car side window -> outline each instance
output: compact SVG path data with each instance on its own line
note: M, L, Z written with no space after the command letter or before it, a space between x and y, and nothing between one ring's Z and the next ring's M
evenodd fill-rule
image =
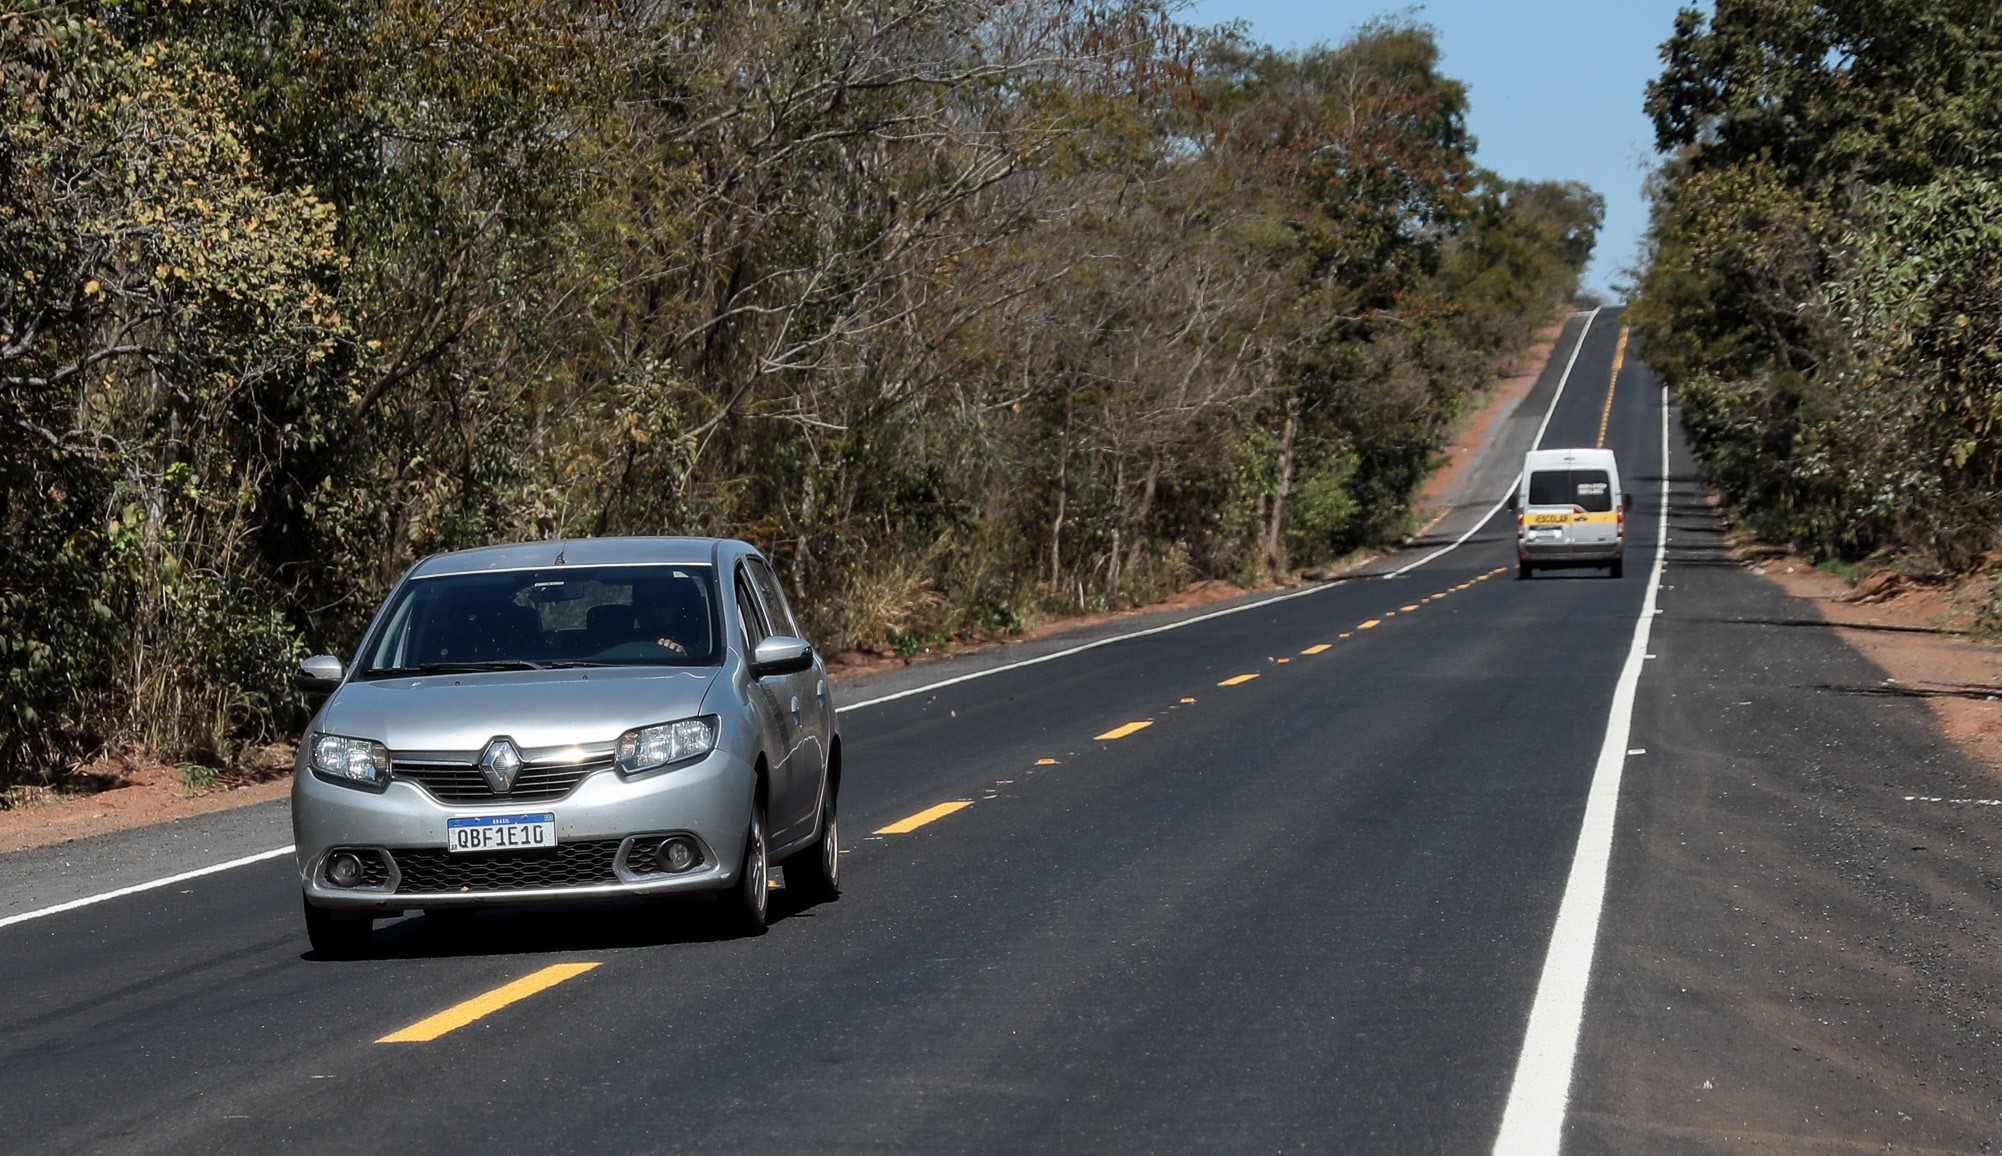
M761 559L749 559L749 568L762 596L762 602L774 633L781 633L796 637L803 637L791 612L783 590L770 567Z
M754 586L744 567L740 565L737 570L735 580L735 591L740 613L747 654L755 649L758 644L771 635L771 628L766 624L765 613Z

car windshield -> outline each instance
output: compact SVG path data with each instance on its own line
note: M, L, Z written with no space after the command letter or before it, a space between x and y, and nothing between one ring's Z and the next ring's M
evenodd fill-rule
M1608 471L1599 469L1534 470L1530 477L1529 504L1533 506L1556 505L1575 506L1588 512L1606 512L1611 510L1613 501Z
M629 565L437 576L408 582L364 650L360 675L382 677L413 673L585 666L711 665L720 659L713 575L706 565Z

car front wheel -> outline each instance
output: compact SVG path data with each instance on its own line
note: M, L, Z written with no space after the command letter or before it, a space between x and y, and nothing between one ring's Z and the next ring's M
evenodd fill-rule
M788 859L784 865L786 890L797 900L811 904L831 901L839 897L840 849L834 799L830 791L824 799L820 837L812 844Z
M739 936L760 936L766 931L769 905L769 867L762 806L754 806L750 825L746 838L744 855L736 885L721 896L725 925Z

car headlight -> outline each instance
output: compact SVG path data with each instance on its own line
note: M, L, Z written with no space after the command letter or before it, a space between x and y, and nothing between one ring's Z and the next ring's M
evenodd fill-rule
M618 738L614 763L622 774L631 775L699 757L713 750L717 743L718 721L714 715L694 718L629 730Z
M391 764L388 750L382 742L319 733L312 738L310 767L317 777L341 785L380 791L385 788L391 776Z

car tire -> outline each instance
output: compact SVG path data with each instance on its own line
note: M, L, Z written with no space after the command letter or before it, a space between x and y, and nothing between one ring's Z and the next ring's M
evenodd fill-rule
M722 916L726 931L741 937L764 935L768 925L770 869L762 806L754 805L736 885L721 895Z
M1610 564L1609 571L1609 576L1613 579L1623 579L1623 559L1616 559Z
M820 838L788 859L784 866L786 891L795 899L808 905L833 901L839 897L840 848L834 797L830 791L823 800Z
M1531 578L1533 571L1532 567L1528 561L1519 561L1517 578L1520 580L1526 580Z
M364 913L343 912L317 908L309 902L303 903L309 941L314 951L323 959L346 960L362 958L368 954L373 938L373 919Z

